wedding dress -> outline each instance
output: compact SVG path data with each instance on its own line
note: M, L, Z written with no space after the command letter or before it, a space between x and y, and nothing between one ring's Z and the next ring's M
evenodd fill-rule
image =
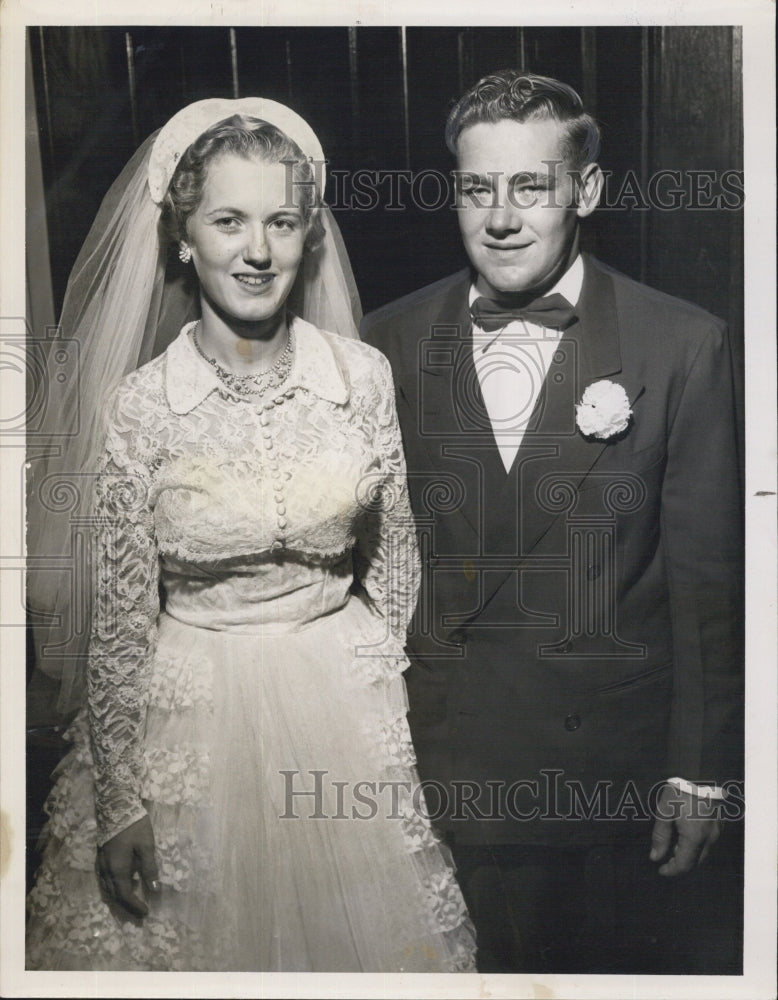
M55 773L43 861L29 901L28 968L71 969L354 971L453 971L474 969L474 936L448 855L426 819L405 712L403 638L417 594L418 565L389 365L372 347L323 332L296 317L292 322L296 353L288 380L268 396L235 398L194 350L187 326L164 354L123 379L107 407L106 443L96 487L96 603L90 651L88 706L69 729L73 747ZM148 813L154 830L161 892L145 896L150 914L141 921L102 897L95 873L96 847Z

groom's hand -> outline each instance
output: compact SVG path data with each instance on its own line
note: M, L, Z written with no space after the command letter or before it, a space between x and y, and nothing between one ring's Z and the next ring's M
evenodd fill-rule
M659 874L665 876L676 876L689 871L703 862L720 835L720 824L716 816L719 802L681 791L670 784L661 790L657 805L657 818L653 829L650 859L655 862L664 862L658 869Z

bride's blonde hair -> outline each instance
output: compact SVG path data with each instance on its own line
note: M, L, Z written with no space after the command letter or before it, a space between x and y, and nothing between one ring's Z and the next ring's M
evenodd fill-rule
M290 182L289 193L300 210L307 229L305 250L314 250L320 243L324 234L320 213L321 200L317 189L314 167L294 141L274 125L253 117L237 114L216 124L201 134L184 152L176 168L162 203L161 226L172 245L186 238L186 221L200 203L209 168L218 158L230 154L248 158L257 157L269 163L282 163L288 165Z

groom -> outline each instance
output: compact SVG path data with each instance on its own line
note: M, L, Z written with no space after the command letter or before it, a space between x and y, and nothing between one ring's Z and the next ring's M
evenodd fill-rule
M637 283L579 251L579 226L596 208L602 185L598 129L572 88L548 78L507 71L487 76L462 97L449 116L445 137L456 158L459 224L471 267L366 316L362 334L391 360L424 568L422 593L409 640L409 716L428 808L452 846L462 888L478 932L480 970L494 972L734 972L731 945L708 934L720 906L717 863L697 868L741 809L742 539L732 374L725 324L698 308Z

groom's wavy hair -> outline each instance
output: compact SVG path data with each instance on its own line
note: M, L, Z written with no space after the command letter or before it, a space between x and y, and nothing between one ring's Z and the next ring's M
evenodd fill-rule
M486 75L461 97L448 116L445 133L447 147L456 157L458 140L464 129L479 123L496 123L503 120L520 122L554 119L564 127L563 152L568 163L574 169L582 169L589 163L596 162L600 148L600 129L596 122L584 109L582 100L573 88L555 79L510 69Z

